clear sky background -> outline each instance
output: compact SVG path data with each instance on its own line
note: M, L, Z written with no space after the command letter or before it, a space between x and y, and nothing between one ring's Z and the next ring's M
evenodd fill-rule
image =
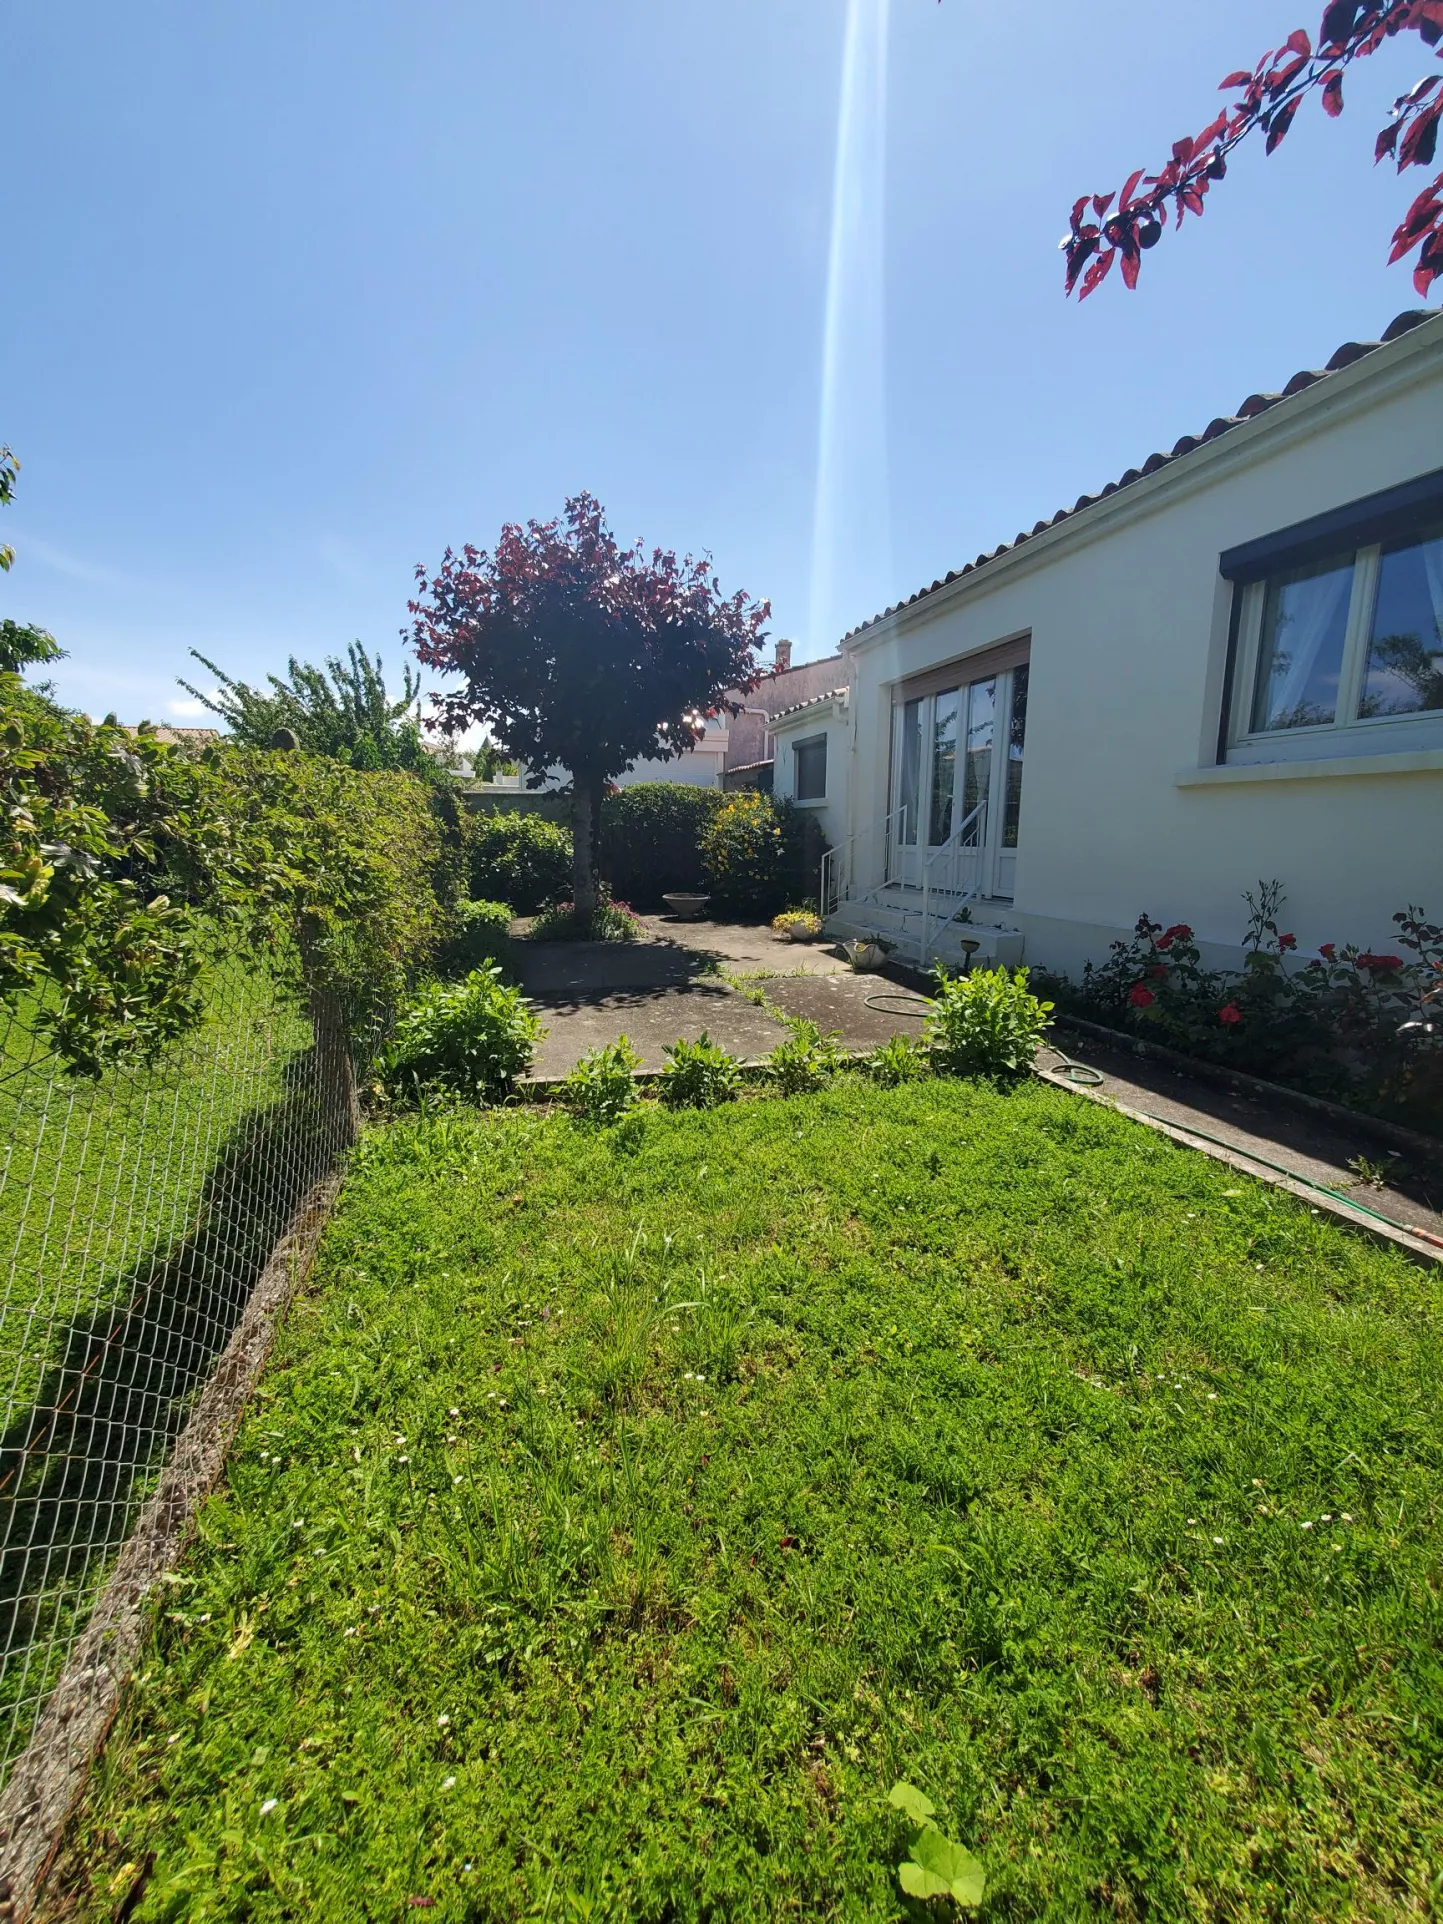
M1420 181L1370 166L1385 106L1421 72L1418 47L1390 48L1352 73L1340 122L1307 110L1278 154L1238 161L1204 217L1150 254L1137 295L1111 283L1082 308L1062 300L1058 241L1077 193L1110 188L1212 117L1220 77L1317 17L1320 0L1215 0L1208 8L1038 0L1028 7L890 0L883 142L863 94L847 180L874 205L848 229L832 391L858 420L833 422L824 495L845 550L812 581L823 361L847 0L212 0L51 0L6 10L0 215L0 435L24 462L19 496L2 527L18 558L0 584L0 612L49 626L71 653L56 677L62 696L94 713L177 718L190 644L250 679L360 639L397 667L414 565L592 489L623 536L712 554L724 585L766 595L801 656L826 652L849 626L1267 388L1417 305L1406 267L1385 267L1389 233Z

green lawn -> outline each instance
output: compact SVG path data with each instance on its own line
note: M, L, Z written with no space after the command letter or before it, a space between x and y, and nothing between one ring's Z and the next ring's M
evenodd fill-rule
M849 1078L823 1096L662 1115L599 1137L535 1112L437 1116L372 1132L180 1580L168 1586L147 1654L51 1889L49 1917L401 1919L423 1898L437 1919L884 1919L920 1915L895 1882L912 1831L885 1794L903 1776L934 1800L944 1829L984 1859L990 1918L1423 1918L1443 1902L1443 1359L1442 1278L1079 1098L1033 1083L1011 1094L940 1080L884 1093Z

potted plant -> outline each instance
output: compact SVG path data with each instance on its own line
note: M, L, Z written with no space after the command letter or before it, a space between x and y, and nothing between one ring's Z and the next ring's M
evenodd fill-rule
M850 940L842 944L843 951L854 972L875 972L881 968L887 956L895 945L880 936L874 935L869 937Z
M771 924L772 931L780 938L798 942L815 941L822 932L821 918L813 911L806 909L788 909L777 915Z

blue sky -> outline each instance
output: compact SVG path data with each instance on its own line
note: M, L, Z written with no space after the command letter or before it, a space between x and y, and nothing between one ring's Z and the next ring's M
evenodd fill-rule
M766 595L801 656L825 652L847 626L1170 443L1416 304L1406 268L1386 268L1387 237L1417 184L1370 166L1385 105L1416 77L1421 50L1390 48L1350 76L1343 119L1304 114L1277 156L1240 159L1203 220L1154 250L1136 296L1110 284L1083 308L1063 301L1057 241L1077 193L1112 187L1212 116L1218 79L1317 14L1318 0L1232 0L1139 13L1119 0L984 9L972 0L889 0L884 136L864 111L845 175L870 202L836 282L840 352L826 491L847 538L812 579L822 377L846 0L192 0L50 0L7 16L0 433L25 464L3 532L18 558L0 584L0 612L48 625L71 652L55 678L65 698L96 713L174 718L192 643L245 677L360 640L396 663L414 565L592 489L622 535L712 554L724 584Z

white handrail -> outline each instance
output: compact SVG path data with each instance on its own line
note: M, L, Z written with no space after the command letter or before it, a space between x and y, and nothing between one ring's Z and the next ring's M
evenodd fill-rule
M954 863L964 848L975 850L980 860L984 853L985 833L979 834L975 842L964 841L979 822L985 819L987 803L985 797L964 817L950 837L924 860L922 875L921 927L919 941L919 966L925 970L933 939L931 900L933 869L943 860ZM944 923L950 923L958 909L956 887L948 890L949 899ZM978 897L980 886L974 881L973 885L962 892L962 904Z

